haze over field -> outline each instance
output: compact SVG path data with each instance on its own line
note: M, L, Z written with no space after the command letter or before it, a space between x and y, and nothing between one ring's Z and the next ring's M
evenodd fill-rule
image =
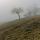
M40 0L0 0L0 22L4 22L13 20L18 18L16 14L10 14L13 12L11 12L13 8L20 7L24 8L25 9L31 7L33 7L33 3L34 5L36 3L39 8L40 6ZM20 14L21 16L22 18L24 14Z
M40 0L0 0L0 40L40 40ZM16 21L16 19L17 19L17 20Z

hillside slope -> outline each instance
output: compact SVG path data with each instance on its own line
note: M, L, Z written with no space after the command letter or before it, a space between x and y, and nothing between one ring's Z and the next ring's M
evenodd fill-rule
M9 26L5 28L0 30L0 40L40 40L40 16L35 16L37 17L33 17L27 20L21 20L20 22L18 21L17 20L16 24L14 24L12 23L13 24L9 23L11 24L7 23L10 24L6 26Z

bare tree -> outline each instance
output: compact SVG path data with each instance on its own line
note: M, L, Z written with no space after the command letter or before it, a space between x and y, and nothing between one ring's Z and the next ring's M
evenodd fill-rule
M34 16L36 16L38 11L39 10L37 5L35 1L33 7L33 12Z
M31 17L32 12L31 9L27 9L28 12L23 16L27 17Z
M20 21L20 13L24 11L23 10L22 8L14 8L12 11L12 12L17 14L19 18Z
M31 9L28 9L28 13L29 17L30 17L32 13Z
M33 12L34 16L36 16L38 11L38 8L36 7L34 7Z

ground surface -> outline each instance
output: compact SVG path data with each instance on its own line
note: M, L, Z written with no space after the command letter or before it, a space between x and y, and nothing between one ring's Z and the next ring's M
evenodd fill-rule
M19 22L18 20L14 25L11 21L10 24L6 25L8 27L1 29L0 30L0 40L40 40L40 16L35 16L37 17L33 17L27 20L22 20Z

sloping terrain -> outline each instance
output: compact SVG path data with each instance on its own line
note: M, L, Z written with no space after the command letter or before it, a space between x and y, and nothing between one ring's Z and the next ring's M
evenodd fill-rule
M17 21L16 24L14 24L10 22L10 24L9 25L5 25L8 27L1 29L0 30L0 40L40 40L40 16L35 16L37 17L33 17L27 20L25 20Z

